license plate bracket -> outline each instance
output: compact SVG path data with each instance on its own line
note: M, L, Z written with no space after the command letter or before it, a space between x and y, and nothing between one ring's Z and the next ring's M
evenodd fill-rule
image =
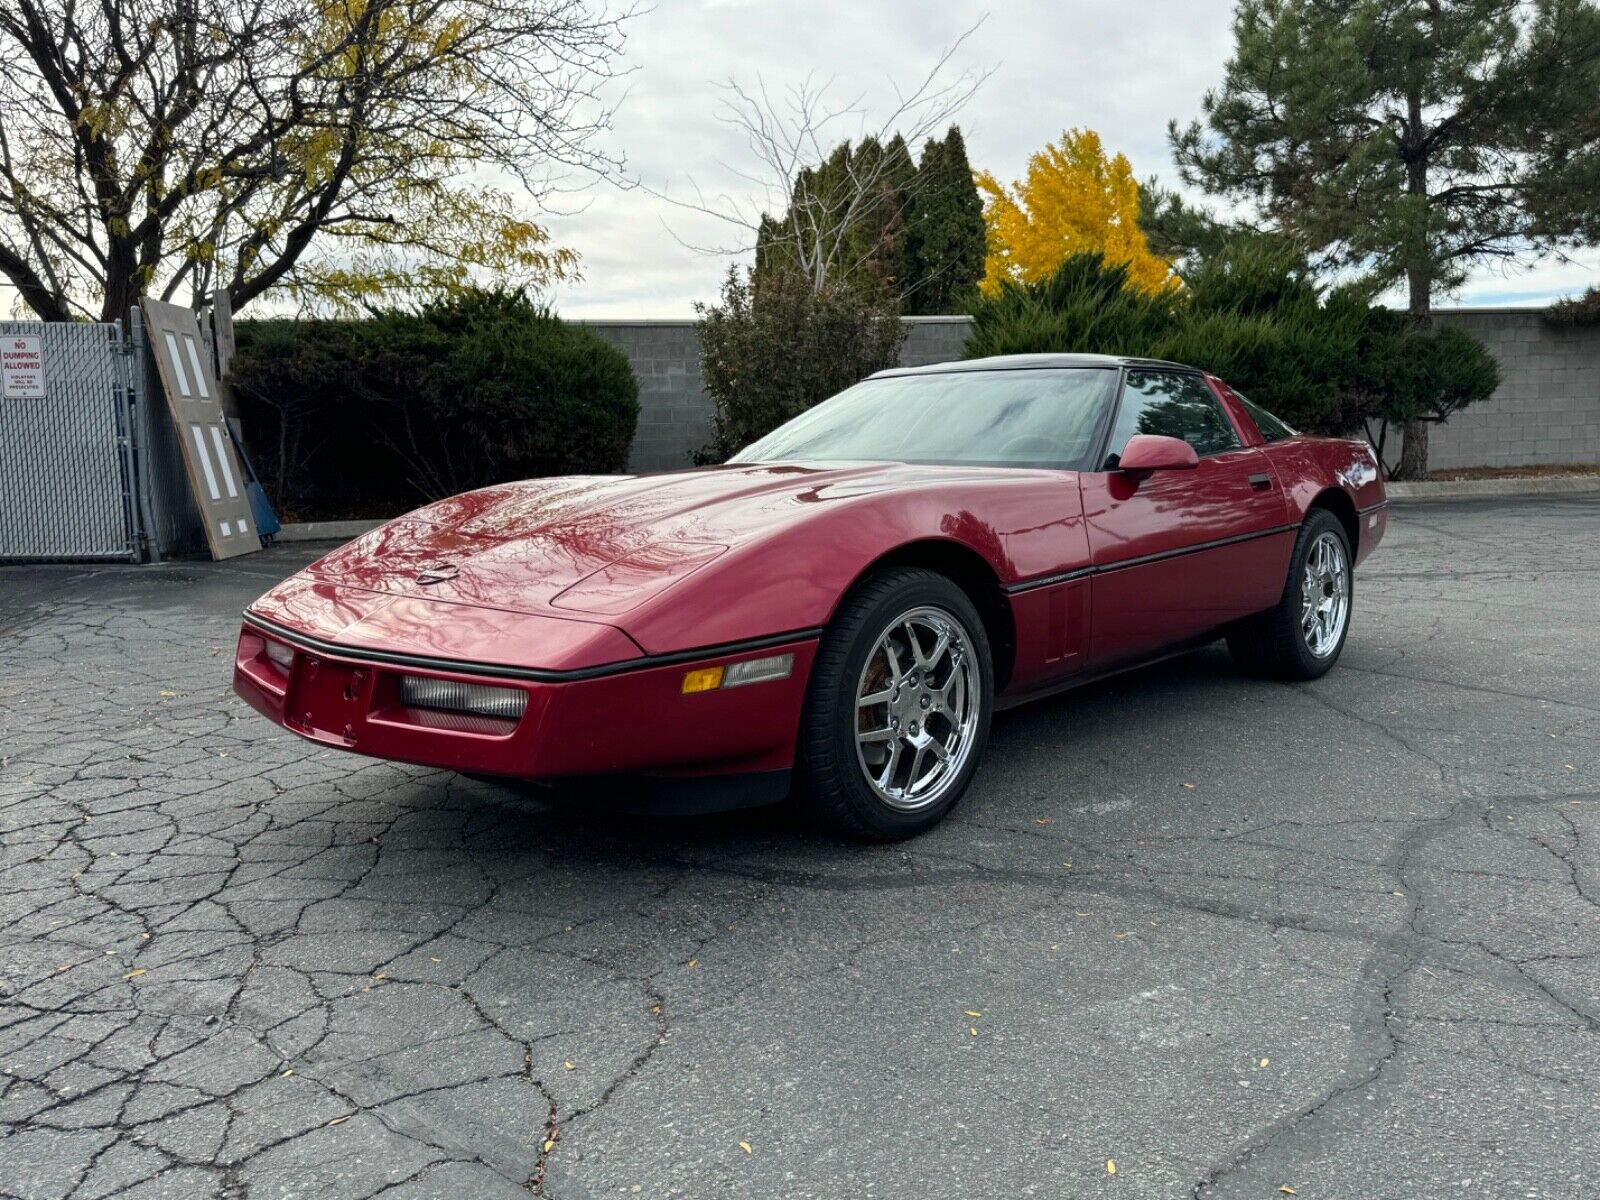
M285 709L285 721L295 730L315 739L346 747L354 745L368 704L372 680L370 670L330 662L303 653L297 656Z

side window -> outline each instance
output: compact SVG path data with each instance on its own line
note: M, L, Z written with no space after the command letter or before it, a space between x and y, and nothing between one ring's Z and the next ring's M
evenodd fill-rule
M1264 440L1269 443L1296 436L1297 431L1283 421L1235 391L1235 395L1254 421Z
M1113 467L1132 435L1143 434L1170 436L1186 441L1201 456L1238 448L1239 443L1230 422L1204 380L1198 375L1162 370L1133 370L1128 373L1109 447L1107 467Z

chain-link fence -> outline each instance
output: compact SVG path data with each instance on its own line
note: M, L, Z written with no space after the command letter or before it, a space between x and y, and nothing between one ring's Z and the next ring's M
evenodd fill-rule
M138 559L143 554L130 429L133 401L126 343L118 324L0 322L0 347L9 352L0 399L0 560Z

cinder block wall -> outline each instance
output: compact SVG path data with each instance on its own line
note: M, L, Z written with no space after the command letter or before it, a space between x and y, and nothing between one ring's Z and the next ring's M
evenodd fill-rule
M1502 382L1492 399L1464 410L1430 433L1430 468L1600 463L1600 327L1554 328L1543 322L1538 309L1456 309L1436 311L1437 322L1457 326L1481 340L1500 363Z
M1466 410L1432 431L1430 462L1434 468L1600 463L1600 327L1558 330L1543 323L1537 309L1455 309L1436 312L1439 322L1457 325L1481 339L1501 363L1502 383L1492 400ZM629 464L633 471L669 470L689 466L691 453L709 441L713 406L704 390L693 320L605 320L586 323L628 357L639 380L641 412ZM907 366L959 359L971 326L970 317L905 317L909 329L900 360Z
M594 320L583 323L628 356L639 383L640 416L628 466L635 472L678 469L691 465L691 454L710 440L713 403L704 391L695 321L685 320ZM918 365L960 358L971 323L967 316L905 318L909 332L900 357L903 365Z
M669 320L598 320L582 322L628 357L638 381L640 414L628 465L633 472L676 469L691 466L691 453L709 442L713 404L704 391L697 333L693 319Z

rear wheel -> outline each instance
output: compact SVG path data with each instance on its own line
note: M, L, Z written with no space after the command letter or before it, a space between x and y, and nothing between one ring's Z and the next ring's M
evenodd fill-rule
M866 840L889 841L912 836L933 826L952 809L971 781L987 738L992 701L992 659L983 623L967 594L944 575L920 568L897 568L871 576L849 596L822 638L812 675L798 750L801 798L813 814L838 831Z
M1302 524L1291 561L1289 575L1282 597L1274 608L1237 626L1227 637L1230 652L1241 667L1255 673L1286 680L1310 680L1325 674L1339 658L1348 632L1353 596L1352 552L1344 526L1332 512L1319 508L1312 510Z

